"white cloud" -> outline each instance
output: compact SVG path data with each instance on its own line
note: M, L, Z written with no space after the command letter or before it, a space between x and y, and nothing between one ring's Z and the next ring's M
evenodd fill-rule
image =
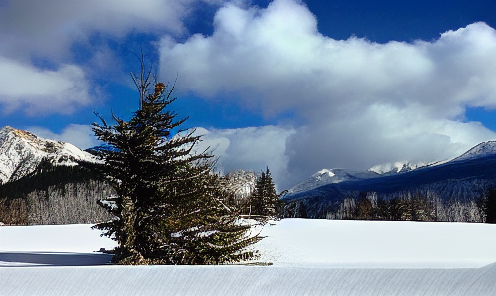
M410 102L420 102L443 111L444 116L457 116L462 110L458 105L489 105L496 108L496 85L494 85L496 61L492 56L496 46L496 31L481 22L459 30L442 34L439 40L432 42L419 41L412 44L397 42L378 44L362 39L335 40L321 35L317 32L315 19L304 6L289 0L274 1L266 10L243 10L233 5L227 5L217 12L214 35L207 37L196 34L183 44L177 43L169 37L163 38L161 52L162 76L173 77L175 73L180 72L178 87L192 90L204 96L213 96L226 92L235 92L244 99L251 101L260 95L257 103L263 105L266 113L273 114L289 109L298 108L301 113L309 112L308 116L315 116L315 109L336 110L335 105L339 107L357 103L370 104L379 101L398 105ZM230 21L235 17L241 19L234 22Z
M351 116L347 118L329 118L325 121L317 123L313 122L306 126L300 127L294 135L289 139L285 153L289 156L288 169L291 173L300 176L300 180L321 168L334 168L367 169L375 165L398 161L434 161L447 159L461 154L476 144L489 139L496 139L496 134L475 121L466 123L429 116L422 106L409 106L402 108L389 105L374 104L358 116Z
M70 124L62 130L60 134L53 133L52 131L44 127L31 126L25 129L29 131L40 137L48 139L56 140L70 143L83 150L85 149L94 147L101 144L94 136L93 132L90 126L86 125Z
M25 108L25 112L31 115L38 114L43 114L50 112L64 114L70 114L79 106L85 106L90 104L92 100L89 90L89 84L82 69L74 65L61 65L57 71L44 70L40 70L30 65L20 63L14 60L8 59L0 56L0 101L4 106L4 113L8 113L20 108Z
M95 101L88 93L98 91L98 87L94 85L96 79L118 80L122 74L120 64L123 63L106 44L91 44L92 37L100 36L122 42L129 33L171 33L177 36L187 33L182 21L194 10L195 5L200 1L217 5L221 0L149 0L145 1L99 0L76 1L56 0L37 1L33 0L9 1L0 7L0 94L0 101L5 106L4 111L10 112L22 108L28 114L53 113L71 113L81 106L86 106ZM78 52L79 48L84 48L83 52Z
M186 32L182 20L189 12L196 1L188 0L150 0L146 1L114 0L101 1L97 0L77 1L53 0L38 1L34 0L15 0L0 9L0 35L3 41L0 47L0 52L10 55L29 54L33 51L37 53L53 57L68 52L70 44L75 41L85 41L93 32L101 32L119 37L123 37L131 31L148 33L160 30L180 34Z
M403 160L437 160L450 157L481 141L495 138L496 134L475 122L463 123L466 106L481 106L491 109L496 108L496 31L482 22L441 34L438 40L428 41L376 43L351 37L347 40L336 40L319 34L315 16L298 0L274 0L267 9L241 7L228 3L216 13L214 34L210 36L195 35L180 44L168 35L161 40L161 77L174 77L178 72L180 77L176 86L179 91L191 91L203 97L219 97L227 93L230 98L238 98L247 104L261 108L266 116L273 116L289 110L305 121L288 139L284 154L287 158L287 168L290 172L304 176L326 167L364 168L383 162Z
M294 133L294 129L274 126L265 126L263 127L251 127L235 129L209 129L199 128L195 131L197 135L203 135L202 140L199 144L197 149L202 152L209 147L215 156L218 157L217 169L226 173L240 168L257 172L264 170L268 166L274 177L274 181L280 185L286 185L288 159L285 155L286 140Z

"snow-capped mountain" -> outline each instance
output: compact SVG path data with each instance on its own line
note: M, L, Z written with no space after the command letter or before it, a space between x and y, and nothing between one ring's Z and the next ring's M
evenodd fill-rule
M78 161L94 161L94 157L87 152L83 151L69 143L41 138L29 132L17 129L8 126L0 129L0 182L3 183L10 181L16 180L34 171L43 159L46 159L55 165L67 165L69 166L76 165Z
M346 181L350 181L376 177L377 173L370 171L359 172L343 169L322 169L305 180L288 190L287 194L295 194L313 189L327 184L338 183Z
M377 165L365 171L356 171L344 169L323 169L312 175L305 180L288 190L288 194L295 194L313 189L327 184L331 184L349 181L355 181L379 177L385 175L389 175L406 172L429 165L429 163L422 163L396 162L381 165Z
M305 180L298 184L288 190L289 195L307 191L328 184L340 183L347 181L356 181L388 175L390 175L407 172L430 165L432 163L417 162L419 163L401 162L395 162L381 165L377 165L365 171L356 171L344 169L323 169L312 175Z
M332 217L343 214L342 210L348 207L348 198L357 199L364 194L385 200L393 198L409 198L416 197L438 200L439 219L449 219L445 221L481 221L478 203L483 195L495 184L496 176L496 140L479 144L458 157L443 161L428 164L409 170L408 166L398 165L383 169L377 166L374 173L369 169L370 177L344 179L340 182L332 182L332 177L325 182L318 183L313 175L314 182L309 182L312 177L303 182L311 185L308 190L291 193L282 198L286 200L285 212L288 217L326 218L330 212ZM294 187L304 188L301 184Z
M478 144L460 156L447 160L435 162L418 162L414 163L408 162L399 162L377 165L365 171L353 171L345 169L324 169L319 171L300 183L288 190L288 196L303 193L325 185L351 181L361 181L369 179L396 175L419 170L425 168L434 168L439 166L477 159L489 156L496 156L496 141L489 141Z
M476 158L486 157L487 156L496 155L496 141L486 141L488 142L483 142L475 146L460 156L453 159L450 161L459 161L468 160Z
M368 171L374 172L381 175L389 174L393 174L406 172L417 169L418 168L427 166L432 164L433 163L419 162L415 163L411 163L407 161L403 161L405 162L398 162L390 163L379 165L377 165L369 169Z

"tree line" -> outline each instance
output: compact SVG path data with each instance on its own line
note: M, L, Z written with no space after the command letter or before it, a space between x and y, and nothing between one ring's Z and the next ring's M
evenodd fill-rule
M97 201L113 193L113 189L105 182L98 179L86 169L79 166L52 166L48 160L43 160L34 172L22 178L0 185L0 222L9 225L41 225L87 223L95 223L107 220L111 217L105 210L98 205Z
M371 220L449 222L465 222L496 223L496 187L490 186L478 199L466 200L443 200L434 192L421 190L385 195L379 195L375 192L358 192L334 204L318 204L318 208L308 200L303 199L287 202L281 213L283 217L320 218L343 220ZM320 217L310 216L309 212L315 215L323 215Z
M221 177L222 186L226 196L226 204L236 209L243 217L262 220L279 218L283 203L277 193L271 173L268 166L265 171L261 171L257 176L251 172L242 174L242 176L237 172Z

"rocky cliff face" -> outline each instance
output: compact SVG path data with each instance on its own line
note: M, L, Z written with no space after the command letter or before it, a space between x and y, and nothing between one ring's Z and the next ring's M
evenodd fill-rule
M113 193L113 189L103 181L96 178L87 169L78 165L78 161L97 161L94 156L68 143L41 138L29 132L6 126L0 130L0 221L9 225L58 224L94 223L108 220L112 218L102 207L98 205L97 201Z
M76 165L77 161L84 160L91 161L94 159L92 155L79 149L72 144L58 141L41 138L29 132L17 129L8 126L0 129L0 182L5 183L11 181L17 180L34 171L40 163L44 159L55 165L65 165L69 166Z

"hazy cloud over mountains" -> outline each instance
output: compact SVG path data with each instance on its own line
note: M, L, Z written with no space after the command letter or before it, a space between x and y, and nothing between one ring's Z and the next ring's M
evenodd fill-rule
M264 126L262 127L253 127L233 129L215 129L207 130L203 128L199 128L195 131L199 135L203 135L202 141L199 146L199 150L203 150L209 148L218 159L217 164L219 171L226 173L240 168L258 173L263 170L268 166L271 171L277 184L278 182L280 190L287 189L281 186L287 185L288 175L288 158L285 153L287 140L295 133L295 130L276 126Z

